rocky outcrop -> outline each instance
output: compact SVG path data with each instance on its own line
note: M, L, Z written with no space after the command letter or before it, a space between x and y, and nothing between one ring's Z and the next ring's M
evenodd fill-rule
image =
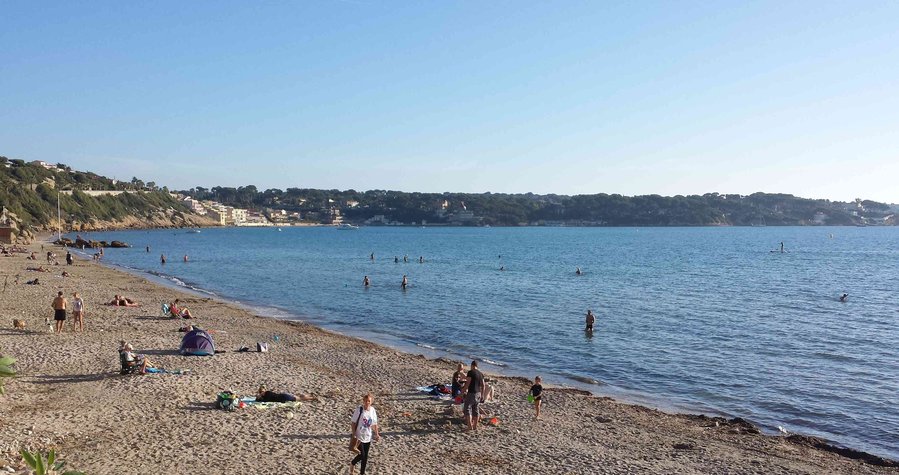
M120 220L92 220L88 222L73 222L69 227L70 232L87 232L109 230L158 228L181 228L188 227L192 228L218 226L219 222L207 217L169 209L156 211L149 216L141 217L132 215Z

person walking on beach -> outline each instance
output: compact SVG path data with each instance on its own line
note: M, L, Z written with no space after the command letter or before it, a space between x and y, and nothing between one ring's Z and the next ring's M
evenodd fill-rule
M368 276L366 275L365 274L363 281L364 288L365 287L369 287L370 285L370 280Z
M62 331L66 317L67 300L63 296L63 292L59 290L57 297L53 301L51 306L54 310L55 329L55 333L60 334Z
M357 449L358 453L355 458L351 461L349 473L352 475L356 464L361 462L360 475L365 474L372 438L376 441L380 440L377 412L373 406L373 395L369 393L362 397L362 405L355 409L351 419L352 423L351 430L351 434L358 441Z
M535 415L535 419L539 419L542 402L542 393L543 389L542 384L542 380L540 376L534 378L534 383L530 389L528 394L533 401L536 413Z
M408 284L408 280L406 275L404 273L401 285L402 289L404 290L407 288Z
M482 401L482 392L484 388L484 376L478 369L478 364L476 360L471 362L471 369L468 371L466 379L461 390L464 395L464 401L463 412L467 429L471 431L476 431L480 417L479 410L479 405Z
M587 312L585 320L586 320L586 324L585 331L589 332L593 332L595 321L595 316L592 311L593 310L588 309Z
M79 331L83 333L84 300L80 297L78 292L73 293L72 311L73 319L72 324L73 332L76 325L79 327Z
M66 258L66 262L69 266L73 265L73 257L70 251L67 251Z

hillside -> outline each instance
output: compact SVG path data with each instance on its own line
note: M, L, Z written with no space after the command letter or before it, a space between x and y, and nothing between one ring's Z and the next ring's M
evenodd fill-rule
M157 189L153 183L145 184L136 178L128 183L119 182L93 173L73 170L63 164L53 165L0 158L0 224L10 223L26 240L35 231L57 230L57 199L63 230L86 231L100 229L138 227L171 227L209 225L214 224L207 219L193 214L165 189Z
M698 226L721 225L750 226L829 225L896 225L897 206L865 200L846 202L802 198L787 194L756 193L747 195L709 193L701 195L667 197L656 195L635 196L631 197L613 194L578 195L574 196L525 194L417 193L377 190L363 192L290 188L286 190L271 189L260 192L254 185L239 188L217 187L209 189L199 187L180 192L199 200L214 200L231 206L269 209L274 217L297 216L304 221L331 222L338 220L364 224L494 225L641 226Z

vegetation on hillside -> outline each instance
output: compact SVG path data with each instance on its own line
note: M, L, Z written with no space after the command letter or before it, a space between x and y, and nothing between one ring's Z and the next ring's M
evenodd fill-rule
M606 193L573 196L524 194L416 193L376 190L366 192L291 188L286 190L272 189L260 191L253 185L238 188L216 187L209 189L199 187L180 192L201 200L207 199L238 207L281 209L324 217L336 210L348 221L361 222L382 214L388 222L409 223L488 225L553 225L620 226L787 225L827 224L832 225L896 224L890 205L864 200L845 202L799 198L788 194L725 195L714 193L699 195L666 197L657 195L627 196Z
M115 222L126 218L151 219L162 211L188 213L188 209L164 189L157 189L152 182L146 184L136 178L129 182L119 182L93 173L76 171L62 164L48 166L0 157L0 205L16 216L19 225L25 228L46 228L55 226L57 215L57 199L63 221L69 227L100 222ZM86 190L132 191L116 195L88 196Z

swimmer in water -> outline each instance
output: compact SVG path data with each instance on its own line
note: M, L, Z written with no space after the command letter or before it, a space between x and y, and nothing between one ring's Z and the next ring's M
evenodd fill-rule
M406 275L404 273L401 285L402 289L406 289L408 284L408 280Z
M419 261L420 264L424 262L423 256L420 256Z
M189 261L189 259L188 255L185 254L183 257L183 262L185 262L185 263Z
M842 302L846 302L848 298L848 293L844 293L843 295L839 297L839 301Z
M587 312L585 320L586 320L586 324L585 331L589 332L593 332L595 320L595 316L592 311L593 310L588 309Z
M370 255L370 260L373 261L375 260L375 257L373 251Z
M369 287L370 285L370 280L368 276L366 275L363 280L363 284L365 287Z
M582 271L581 270L579 267L576 267L576 275L582 275Z
M395 256L394 262L397 263L399 262L399 260L397 256Z
M504 271L505 270L504 266L501 266L499 270L502 271Z
M166 257L163 253L160 258L161 264L165 264L166 262Z

